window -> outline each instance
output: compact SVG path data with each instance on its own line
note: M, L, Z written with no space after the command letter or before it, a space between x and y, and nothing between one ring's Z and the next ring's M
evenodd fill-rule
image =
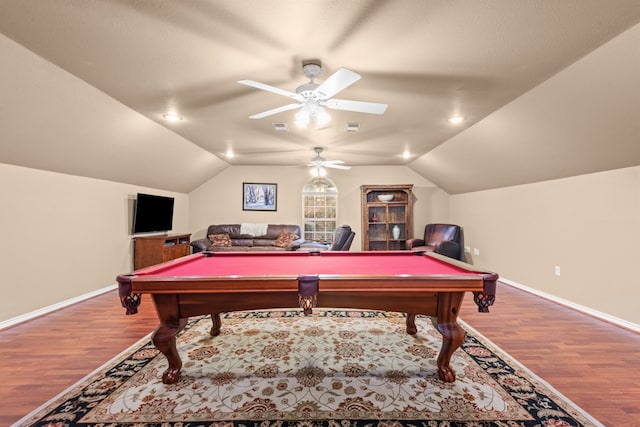
M325 177L315 177L305 184L302 194L303 204L304 239L308 241L331 241L337 225L337 200L338 192L335 184L329 179Z

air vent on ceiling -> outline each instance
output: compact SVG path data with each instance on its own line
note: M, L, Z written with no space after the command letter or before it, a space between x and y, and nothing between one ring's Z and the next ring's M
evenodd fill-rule
M280 132L284 132L288 131L288 128L286 123L273 123L273 126L275 130Z
M347 123L345 127L345 131L348 132L357 132L359 129L359 123Z

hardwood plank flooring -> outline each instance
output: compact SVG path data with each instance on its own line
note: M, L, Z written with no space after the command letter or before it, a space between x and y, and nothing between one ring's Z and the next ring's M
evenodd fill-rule
M0 376L2 384L0 388L0 426L8 426L58 394L151 332L159 322L149 297L145 295L138 314L128 317L120 305L117 291L112 291L104 294L21 324L0 331Z
M464 299L461 318L607 426L640 426L640 335L599 320L504 284L499 284L497 301L489 314L478 313L470 295ZM117 292L113 291L10 328L0 331L0 378L3 385L0 389L0 425L9 425L61 392L152 331L158 323L151 301L145 294L139 314L126 317L118 301Z
M459 317L470 325L594 417L607 426L640 426L640 335L634 332L603 321L553 302L501 283L498 288L496 302L489 313L478 313L471 297L466 297Z

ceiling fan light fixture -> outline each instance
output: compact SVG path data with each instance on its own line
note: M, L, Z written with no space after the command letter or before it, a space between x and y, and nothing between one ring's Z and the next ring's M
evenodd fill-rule
M382 115L387 109L387 104L339 99L332 98L337 94L362 78L359 74L344 68L339 69L319 84L315 83L315 78L324 73L318 60L313 62L303 62L303 71L310 81L297 87L294 92L251 80L239 80L238 83L251 87L284 96L297 102L293 103L252 115L250 119L259 119L297 108L302 108L310 117L308 122L301 112L297 119L301 126L305 128L304 124L313 121L321 128L329 123L330 117L325 111L319 109L323 106L332 109Z
M325 168L320 166L318 167L312 167L310 171L310 174L315 177L325 177L327 174L327 172Z
M319 126L321 127L326 125L330 123L331 119L331 116L321 107L317 107L315 114L316 115L313 115L315 123Z
M303 128L307 128L309 124L312 120L318 127L323 127L330 123L332 117L326 112L324 108L320 106L315 103L308 103L303 106L295 115L295 122L298 127Z
M310 115L307 109L303 107L303 108L298 111L295 115L295 125L301 128L307 128L310 122Z

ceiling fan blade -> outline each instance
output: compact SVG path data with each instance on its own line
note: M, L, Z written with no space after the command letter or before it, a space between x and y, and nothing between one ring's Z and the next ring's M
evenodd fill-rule
M340 68L317 87L315 91L320 95L320 99L328 99L333 97L334 95L361 79L360 75L345 68Z
M388 106L388 104L367 102L348 100L334 99L330 99L322 104L332 109L344 110L349 111L360 112L364 113L377 114L381 115L385 112Z
M324 164L323 166L328 168L332 168L337 169L347 170L351 169L351 166L347 166L338 164Z
M303 104L302 104L296 103L298 104L290 104L280 107L276 108L253 115L248 118L252 119L259 119L276 114L282 112L298 108L301 108Z
M262 83L250 80L239 80L238 83L255 88L267 91L298 100L300 102L305 101L302 97L296 93L285 90L272 86Z
M340 160L326 160L323 162L325 165L330 164L344 164L344 161Z

